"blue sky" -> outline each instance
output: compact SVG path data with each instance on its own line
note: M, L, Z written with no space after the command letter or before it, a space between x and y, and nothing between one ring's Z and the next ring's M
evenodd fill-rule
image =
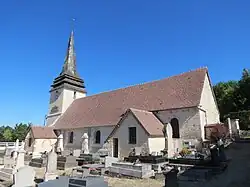
M18 122L31 122L35 124L43 124L44 117L48 109L49 89L54 78L60 73L63 63L71 27L71 18L76 18L75 31L75 39L78 70L86 85L89 95L126 86L162 78L194 69L204 66L208 66L213 83L239 78L244 67L250 68L250 0L211 0L207 1L195 0L158 0L154 1L150 0L51 0L36 1L32 0L6 0L1 2L0 21L0 32L1 36L0 51L1 71L0 75L1 85L0 99L1 103L0 112L0 125L12 125Z

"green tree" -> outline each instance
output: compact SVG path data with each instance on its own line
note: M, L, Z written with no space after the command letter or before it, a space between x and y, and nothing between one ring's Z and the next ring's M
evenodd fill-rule
M3 132L3 135L4 141L13 141L13 129L11 127L7 126L7 128L6 126Z
M225 115L233 111L237 111L237 103L235 99L235 92L238 88L238 82L236 81L229 81L227 82L220 82L213 87L217 102L218 106L221 116L221 120L223 121Z
M20 124L16 124L13 131L14 132L13 135L13 140L15 141L17 139L21 140L20 141L24 140L30 125L31 124L27 124L19 123Z

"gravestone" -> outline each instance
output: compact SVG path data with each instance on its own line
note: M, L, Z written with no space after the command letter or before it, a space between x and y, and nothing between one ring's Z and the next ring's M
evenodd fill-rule
M111 166L113 164L111 163L116 163L120 160L118 158L106 156L105 159L105 168L107 168Z
M14 161L17 157L17 156L19 148L19 139L17 139L15 143L15 151L13 157Z
M170 123L169 122L166 126L167 134L166 132L167 136L167 150L168 158L172 158L174 155L175 151L174 144L172 136L173 136L173 132L172 127Z
M62 176L57 179L45 182L38 184L38 187L108 187L108 184L105 180L104 182L104 178L100 176L89 176L81 178L76 178L64 176Z
M73 150L73 156L78 157L80 156L81 152L81 150L80 149L77 149Z
M117 175L118 174L124 176L128 176L138 178L148 178L154 176L154 172L152 169L152 165L150 164L146 164L142 163L140 164L136 164L124 162L118 162L116 163L111 163L113 164L109 167L109 171L111 175L113 174Z
M77 157L76 156L72 156L68 155L70 156L58 156L57 159L57 169L60 170L64 170L68 168L70 168L78 166L78 162L76 160Z
M174 168L169 171L167 171L163 172L163 173L165 177L165 186L163 187L177 187L179 186L178 182L177 175L179 171L176 169Z
M22 166L24 167L20 167L17 171L14 176L14 185L11 187L30 187L35 185L34 178L35 180L35 172L33 168L29 166Z
M84 133L82 137L82 153L87 154L89 154L88 143L88 134L86 133Z
M60 133L60 134L57 139L57 151L58 153L62 153L64 149L63 146L63 133Z
M25 155L24 145L22 145L22 146L18 152L16 163L16 165L15 169L17 170L25 165L24 163L24 159Z
M56 173L57 167L57 154L55 152L55 147L53 144L52 149L48 154L47 162L46 171L44 177L44 179L45 181L52 180L56 179L57 175Z

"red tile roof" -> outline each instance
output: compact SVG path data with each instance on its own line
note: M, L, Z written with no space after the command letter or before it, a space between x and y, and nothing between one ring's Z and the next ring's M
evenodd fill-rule
M131 108L130 110L134 115L137 119L148 134L152 136L163 136L163 131L162 133L163 125L159 119L151 112L148 111L135 109Z
M117 124L107 139L108 140L116 131L120 126L124 120L128 115L131 112L138 122L146 132L148 135L153 136L163 136L163 131L162 133L163 125L159 119L151 112L143 110L133 109L135 108L129 108Z
M54 133L53 128L49 127L36 126L32 126L31 129L33 135L35 139L52 139L57 138L56 134Z
M207 68L202 68L160 80L142 84L107 92L81 98L74 101L66 111L58 120L55 125L55 129L61 129L78 128L94 126L103 126L116 125L120 119L121 114L125 113L127 109L134 108L151 111L171 109L193 107L198 106L200 103L201 95L206 73L207 75Z

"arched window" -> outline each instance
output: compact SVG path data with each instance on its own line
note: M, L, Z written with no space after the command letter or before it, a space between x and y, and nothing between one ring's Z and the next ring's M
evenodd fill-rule
M67 142L72 143L73 143L74 132L73 134L73 132L69 132L69 141Z
M180 138L179 126L179 122L177 118L172 118L174 119L171 119L170 123L172 127L173 131L173 133L172 138Z
M32 138L29 138L28 141L28 146L31 147L32 143Z
M100 144L101 142L101 133L99 129L97 132L96 130L95 137L95 142L96 144Z

